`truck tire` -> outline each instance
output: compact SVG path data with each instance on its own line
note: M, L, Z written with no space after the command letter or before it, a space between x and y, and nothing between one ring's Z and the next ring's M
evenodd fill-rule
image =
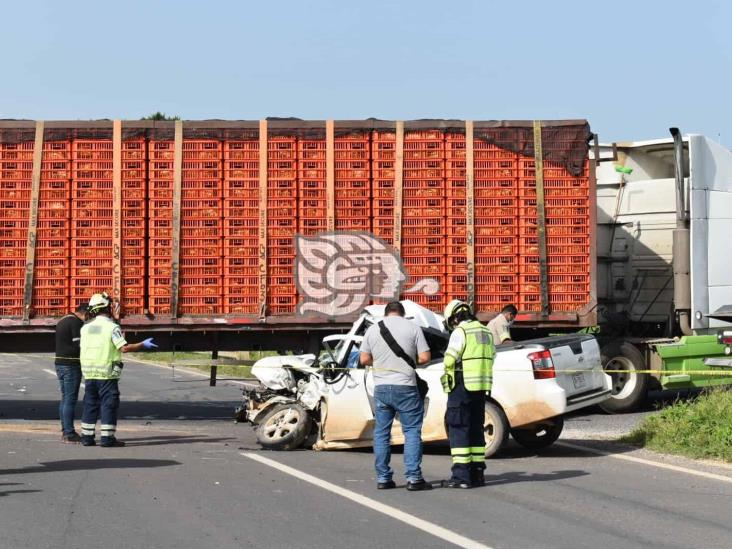
M261 420L256 430L256 437L258 442L263 448L273 450L294 450L301 446L311 431L311 419L308 411L300 405L295 403L279 404L272 407Z
M515 441L522 446L529 449L539 449L547 447L554 443L559 437L563 429L564 424L563 417L559 416L547 422L548 423L538 424L530 428L519 428L511 430L511 434Z
M498 405L491 401L487 401L485 405L485 412L484 429L486 445L485 448L485 457L488 458L496 454L501 448L507 440L509 433L509 424L504 412Z
M649 373L637 373L637 371L646 369L644 357L634 345L626 341L616 340L607 344L601 351L604 370L620 370L628 373L610 373L612 380L612 394L610 398L599 404L600 408L609 413L621 413L635 411L646 400L649 383Z

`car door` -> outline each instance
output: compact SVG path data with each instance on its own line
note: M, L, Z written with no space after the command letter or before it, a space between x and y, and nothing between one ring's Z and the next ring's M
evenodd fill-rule
M372 438L374 421L373 409L366 388L366 370L356 361L352 368L348 368L348 357L358 352L361 337L343 342L347 347L344 352L339 353L340 361L338 365L338 375L327 385L328 389L325 401L325 416L323 420L323 438L326 442L363 440Z
M441 440L446 438L444 423L447 396L442 389L440 378L444 372L443 355L445 343L433 335L427 338L432 354L432 360L427 364L417 366L417 375L428 383L428 391L425 401L425 412L422 431L422 441ZM373 412L374 406L374 385L372 369L367 369L365 379L366 391ZM404 440L398 415L393 423L391 435L393 444L402 444Z
M445 429L445 415L447 399L447 394L443 391L440 379L444 372L443 358L440 356L430 361L427 365L418 367L417 374L428 383L429 390L425 399L425 413L422 431L422 441L443 440L447 437Z

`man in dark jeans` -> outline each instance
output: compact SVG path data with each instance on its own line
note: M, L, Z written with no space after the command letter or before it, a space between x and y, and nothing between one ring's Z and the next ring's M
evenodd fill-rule
M424 404L418 389L415 369L396 354L385 340L377 322L367 330L360 348L360 363L365 366L373 364L375 411L374 450L378 489L390 489L396 486L392 478L393 472L389 464L391 455L391 431L394 418L398 413L405 440L404 449L404 463L408 491L428 490L432 486L423 479L421 468L422 450L421 431L424 412ZM384 325L405 355L418 364L430 362L431 354L422 330L415 324L405 319L405 311L402 304L396 300L385 307Z
M55 331L55 366L61 390L61 400L59 404L59 413L62 429L62 442L69 444L77 444L81 442L81 438L75 430L74 423L75 407L78 399L81 377L81 373L79 357L80 353L80 332L85 320L87 308L86 303L77 307L74 313L67 314L57 323Z

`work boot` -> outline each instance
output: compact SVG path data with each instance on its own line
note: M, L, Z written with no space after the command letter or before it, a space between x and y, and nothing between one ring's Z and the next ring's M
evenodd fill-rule
M471 484L475 487L480 487L485 486L485 482L484 469L480 468L481 469L475 469L471 471Z
M471 483L460 479L452 478L447 481L444 481L444 486L448 488L463 489L468 489L472 488Z
M381 490L390 489L396 488L396 483L392 480L387 480L389 481L378 482L377 485L377 489Z
M100 446L103 447L123 447L126 445L125 442L119 440L114 437L109 437L107 438L102 438Z
M82 435L81 438L81 444L84 446L95 446L96 444L94 436L90 435Z
M421 479L416 481L408 481L406 487L407 491L419 491L430 490L432 489L432 485L424 480L425 479Z
M75 432L72 433L67 435L63 435L62 438L62 442L65 444L78 444L82 442L82 440L80 436Z

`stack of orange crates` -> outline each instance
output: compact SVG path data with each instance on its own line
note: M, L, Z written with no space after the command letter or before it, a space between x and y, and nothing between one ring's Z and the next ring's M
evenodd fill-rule
M273 136L268 139L268 192L267 231L267 261L268 265L267 314L275 315L294 314L297 301L297 296L294 275L295 257L294 236L298 229L298 202L297 139L293 137L283 137Z
M339 231L352 231L369 232L371 228L370 180L370 141L368 132L361 132L356 134L339 136L334 136L334 230ZM299 233L306 236L313 236L327 230L328 201L327 188L327 139L323 138L298 138L298 221Z
M589 272L590 262L589 224L590 218L589 167L586 158L580 175L574 176L564 167L556 163L544 161L544 184L549 300L551 311L575 311L589 302L590 280ZM523 156L520 160L519 194L521 223L520 230L520 243L522 258L520 296L521 309L528 311L541 311L541 286L536 218L537 214L535 160ZM553 141L552 146L565 148L575 136L569 134L566 141Z
M124 314L143 314L145 307L147 229L146 225L147 211L147 144L143 139L123 140L121 155L122 183L122 280L123 310Z
M466 188L466 142L464 134L448 132L445 137L446 213L446 230L445 234L446 250L446 278L445 293L452 299L468 299L467 272Z
M516 304L518 296L518 269L519 265L518 234L518 211L517 196L518 156L506 148L516 139L512 129L501 130L493 144L482 137L478 128L474 141L475 258L476 310L497 312L509 304ZM502 141L506 141L506 146L501 146Z
M68 252L68 240L70 232L70 216L69 212L71 165L71 145L69 141L60 141L44 143L39 200L39 214L35 258L32 308L34 316L61 316L69 311L68 284L69 269Z
M368 133L363 132L358 134L334 137L334 180L335 230L348 231L371 231L370 178L370 142ZM300 138L298 142L298 224L300 234L314 235L327 230L327 159L326 154L327 140L323 139L310 139Z
M33 295L31 307L33 316L61 316L69 311L68 287L69 281L68 240L69 235L70 161L70 142L66 141L44 142L41 170ZM22 316L27 242L31 199L34 141L0 145L0 238L0 316Z
M374 131L373 135L371 155L372 201L372 233L389 244L393 244L394 235L393 231L394 223L394 194L396 155L396 134L392 131Z
M336 136L334 144L335 180L335 229L342 231L356 231L371 232L370 146L370 135L366 132L341 136Z
M406 288L410 287L420 280L427 278L437 280L440 292L430 295L420 291L403 295L417 303L433 310L442 311L446 303L445 285L446 265L446 251L444 235L446 219L445 186L445 139L444 132L437 130L405 131L404 146L403 199L402 208L402 238L401 257L408 274Z
M113 276L113 216L114 202L113 179L113 145L111 140L91 140L79 139L72 142L72 221L71 244L71 301L73 306L88 301L92 294L112 290ZM122 142L122 240L121 245L123 257L122 272L123 311L128 314L142 314L144 305L145 209L145 140L130 140Z
M517 278L518 253L516 197L517 179L517 157L515 153L488 142L477 129L473 144L474 204L475 303L477 309L485 311L499 311L503 306L515 302L517 297ZM452 298L466 299L467 293L466 242L466 163L465 138L464 134L448 133L446 137L446 166L448 204L447 245L448 270L447 289Z
M420 292L408 293L403 296L433 310L441 310L445 303L444 285L446 272L444 231L445 223L444 133L438 130L405 132L402 208L402 226L401 257L408 276L405 288L411 287L415 282L427 278L437 280L440 289L438 293L430 295ZM396 136L394 132L376 131L373 136L372 153L373 200L373 233L389 243L393 243L395 160Z
M298 229L301 234L311 236L327 230L327 204L326 139L317 139L299 138L297 142L297 179L298 197L297 201Z
M72 144L72 222L71 245L71 293L72 307L87 302L93 293L111 292L112 288L113 204L113 149L111 140L75 140Z
M224 267L224 313L259 314L258 275L259 271L258 234L259 200L259 140L255 138L248 140L224 142L224 215L223 219L224 229L223 241Z
M219 314L222 310L222 270L223 265L222 244L222 142L215 140L184 139L181 190L181 227L180 232L178 314L200 315ZM150 141L149 148L150 220L149 265L150 311L155 314L170 314L172 243L172 224L174 157L174 141Z

